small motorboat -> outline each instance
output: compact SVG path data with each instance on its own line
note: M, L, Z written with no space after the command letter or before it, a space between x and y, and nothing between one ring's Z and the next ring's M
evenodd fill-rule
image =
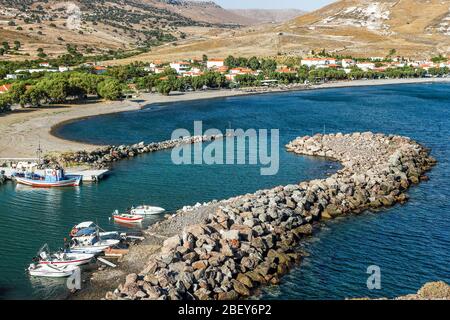
M64 174L64 170L60 169L46 169L43 176L30 172L23 173L19 173L12 175L17 183L33 187L42 188L65 187L70 187L79 186L81 182L82 176L70 176Z
M141 215L125 214L120 214L117 212L116 211L113 215L113 219L118 222L124 223L131 224L141 223L143 221L143 217Z
M150 215L156 215L165 212L165 209L160 207L150 206L146 205L142 205L142 206L133 207L130 211L130 214L135 215L143 215L141 216Z
M114 239L120 239L121 235L116 231L107 232L105 231L100 231L100 227L95 224L95 223L91 221L86 221L88 222L83 222L78 224L71 229L70 234L70 238L89 237L98 236L101 240Z
M41 265L52 265L61 266L68 265L77 266L87 264L94 258L94 254L90 254L71 252L61 252L51 253L46 243L39 251L37 256L34 260Z
M102 253L105 249L116 246L120 243L120 240L115 239L111 239L103 240L98 237L88 237L84 238L75 238L71 240L70 247L70 253L81 253L92 254L96 255Z
M79 267L71 265L59 266L52 265L48 264L29 264L28 271L31 276L44 277L50 277L57 278L68 277L72 275Z

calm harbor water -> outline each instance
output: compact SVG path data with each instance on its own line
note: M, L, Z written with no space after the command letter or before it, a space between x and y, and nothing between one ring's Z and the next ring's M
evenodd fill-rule
M63 286L30 279L24 271L31 258L43 243L48 242L52 248L58 248L71 227L78 222L88 220L96 221L106 229L118 228L108 219L114 209L124 209L132 204L147 203L162 206L171 211L187 204L224 198L282 184L287 184L325 176L338 168L337 164L318 159L296 156L285 152L283 145L297 136L320 132L338 132L369 131L407 135L431 148L439 164L430 174L431 180L411 190L411 201L403 206L398 206L381 213L368 213L331 222L304 247L310 255L301 266L283 279L280 286L264 288L263 299L338 299L364 296L391 297L415 291L425 282L435 280L450 281L450 255L448 249L450 242L450 190L448 183L450 176L450 84L411 85L333 89L188 102L149 107L145 110L97 117L68 124L58 129L57 134L70 139L103 144L115 144L158 141L169 139L173 130L179 128L192 129L194 121L202 120L205 128L280 128L280 172L274 176L259 176L259 167L246 165L201 165L177 166L172 164L168 150L117 163L110 177L99 184L84 185L76 189L52 190L39 190L17 187L10 183L0 187L1 245L0 250L0 298L54 298ZM382 273L382 290L369 291L366 286L366 268L371 265L379 265Z

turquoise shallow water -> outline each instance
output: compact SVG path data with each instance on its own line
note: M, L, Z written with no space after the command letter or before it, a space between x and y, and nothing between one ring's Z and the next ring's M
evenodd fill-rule
M371 213L330 222L305 248L310 254L302 266L283 279L281 286L266 288L262 297L270 299L335 299L364 296L394 296L415 291L425 282L436 279L450 281L449 262L450 227L449 146L450 129L449 84L423 85L411 85L334 89L198 101L151 107L141 111L96 117L68 124L58 129L57 134L67 138L94 143L113 144L159 141L169 139L172 131L178 127L191 129L195 120L203 120L204 127L224 129L230 125L234 128L280 128L280 172L274 176L259 176L259 167L246 165L242 166L176 166L170 162L170 152L166 151L143 156L117 164L109 178L97 185L84 185L78 189L56 190L36 190L16 187L11 184L0 187L1 214L0 236L3 244L0 248L0 294L2 298L53 298L58 290L49 289L47 285L30 281L23 270L41 243L49 242L52 247L58 247L72 225L82 220L93 220L108 229L117 228L107 220L114 208L124 209L133 204L147 202L174 210L186 204L228 197L278 185L326 176L338 167L336 163L285 153L283 145L297 136L320 132L336 132L371 131L407 135L432 148L439 164L430 174L431 180L411 190L411 202L380 213ZM370 265L380 265L382 274L382 290L369 291L366 286L366 268Z

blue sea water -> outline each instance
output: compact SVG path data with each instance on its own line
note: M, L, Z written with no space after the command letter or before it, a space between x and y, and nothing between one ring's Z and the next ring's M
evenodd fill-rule
M282 279L282 285L264 288L262 297L268 299L338 299L367 296L376 297L390 297L413 292L426 282L436 280L450 281L450 204L449 169L450 149L450 84L418 84L389 86L331 89L196 101L152 106L143 110L95 117L67 124L57 130L56 134L67 139L103 144L128 144L143 141L149 142L169 139L173 130L179 128L192 129L194 121L203 121L204 128L258 128L280 130L280 170L276 176L261 176L258 165L173 165L170 150L145 155L116 164L110 177L99 184L84 185L76 189L52 190L39 190L17 187L10 183L0 187L0 239L0 298L52 298L63 286L53 286L29 278L24 271L31 258L45 241L56 249L75 223L86 220L94 220L107 229L119 228L107 219L115 208L123 209L134 204L151 203L173 211L187 204L224 198L275 186L324 177L338 169L338 164L320 159L301 157L285 152L284 145L295 137L317 133L367 131L406 135L431 148L439 163L430 174L430 181L410 190L411 200L405 205L380 212L335 220L327 224L304 248L310 254L300 266ZM367 266L376 265L381 268L381 290L367 290Z

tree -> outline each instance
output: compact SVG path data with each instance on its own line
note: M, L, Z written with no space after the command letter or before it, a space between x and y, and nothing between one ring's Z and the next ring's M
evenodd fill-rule
M106 79L98 84L97 91L100 97L101 97L108 100L118 100L121 98L122 94L122 86L120 82L118 80L109 78L110 79Z
M206 63L208 60L208 56L205 54L203 54L202 59L202 61Z
M4 48L0 48L0 56L3 56L5 53L5 49Z
M388 56L389 57L391 57L395 55L397 51L395 50L397 49L390 49Z
M3 41L5 42L2 42L2 46L5 52L9 51L10 49L9 43L7 41Z
M260 63L258 59L259 58L253 57L251 57L248 61L248 67L252 69L253 70L258 70L260 67Z
M237 62L235 58L231 55L227 57L224 61L224 65L230 68L235 68L237 66Z
M0 97L0 113L5 112L10 110L11 106L11 100L9 95L7 94L1 94Z
M264 59L261 64L261 69L265 72L273 72L276 70L277 66L277 64L275 60L269 59Z
M157 86L157 91L161 94L168 96L172 90L172 88L171 84L167 81L161 81Z
M14 50L18 51L21 47L21 42L17 40L15 41L14 42Z

